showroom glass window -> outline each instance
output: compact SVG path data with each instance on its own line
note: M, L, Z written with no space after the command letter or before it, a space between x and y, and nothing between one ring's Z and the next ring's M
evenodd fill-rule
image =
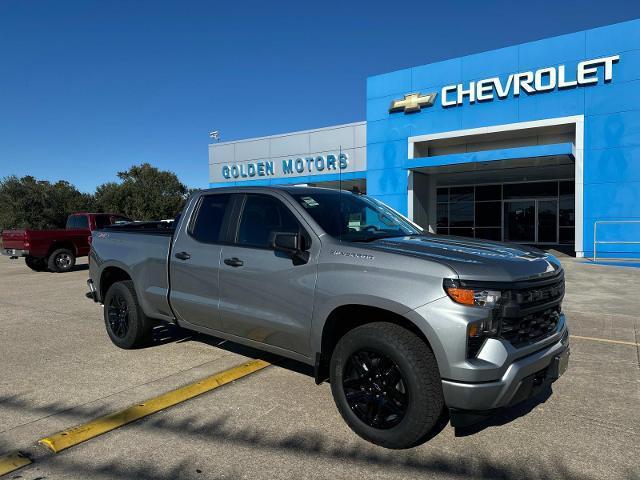
M574 242L575 231L575 200L573 180L545 181L484 185L437 187L437 233L471 237L491 240L541 244L570 244Z

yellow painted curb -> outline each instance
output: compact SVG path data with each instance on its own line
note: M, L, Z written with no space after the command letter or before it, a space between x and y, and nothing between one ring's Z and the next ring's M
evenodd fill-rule
M200 395L269 366L269 363L261 360L254 360L209 377L197 382L148 400L125 409L99 418L86 423L39 440L39 443L56 453L137 420Z
M638 347L640 344L633 342L627 341L613 340L593 337L589 337L576 335L570 335L570 338L593 341L608 343L625 345L634 346Z
M0 476L10 473L32 463L30 459L23 455L19 452L12 452L5 455L0 456Z

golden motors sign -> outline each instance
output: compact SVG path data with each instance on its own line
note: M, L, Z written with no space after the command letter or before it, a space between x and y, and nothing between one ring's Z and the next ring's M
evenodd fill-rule
M225 165L221 166L221 174L224 179L243 179L265 177L278 177L322 173L339 172L346 169L349 165L349 156L346 152L337 154L315 155L285 159L280 161L267 160Z

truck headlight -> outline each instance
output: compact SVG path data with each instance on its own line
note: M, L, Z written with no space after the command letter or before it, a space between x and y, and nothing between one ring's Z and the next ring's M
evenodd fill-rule
M465 305L490 308L494 307L498 302L502 295L502 291L491 290L484 288L480 288L462 287L458 281L453 279L444 279L444 288L450 298L457 303Z

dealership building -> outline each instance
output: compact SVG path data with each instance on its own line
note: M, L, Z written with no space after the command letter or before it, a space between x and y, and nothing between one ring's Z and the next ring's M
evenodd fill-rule
M368 77L366 84L367 108L366 121L265 137L209 145L210 186L303 184L358 190L381 200L431 232L544 246L562 245L577 255L591 257L596 247L598 256L640 258L640 20L626 22Z

